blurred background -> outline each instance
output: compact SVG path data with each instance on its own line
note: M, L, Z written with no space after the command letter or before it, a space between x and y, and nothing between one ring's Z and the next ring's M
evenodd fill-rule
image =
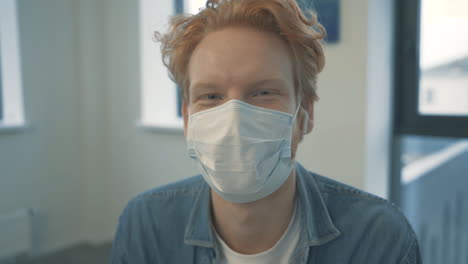
M179 111L180 99L162 64L158 44L153 41L153 31L166 31L169 16L179 12L194 13L205 3L199 0L0 0L0 263L106 263L119 216L129 199L143 191L197 174L197 169L187 156ZM315 129L300 145L298 160L308 169L388 199L402 208L418 235L424 263L468 263L468 3L464 0L315 0L303 0L300 6L316 8L322 22L330 33L326 46L326 68L319 76L319 101L315 107Z

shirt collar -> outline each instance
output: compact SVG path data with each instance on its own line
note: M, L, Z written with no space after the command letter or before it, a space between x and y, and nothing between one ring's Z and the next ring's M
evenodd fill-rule
M305 240L306 246L316 246L324 244L333 240L341 234L331 219L319 188L314 177L296 161L297 197L299 200L298 208L301 219L301 228L307 230ZM211 208L210 191L209 187L203 179L202 183L198 186L199 190L195 198L185 231L184 240L186 244L197 246L215 248L214 235L211 228Z
M340 235L340 231L335 226L330 216L321 192L317 184L315 177L296 161L297 193L300 204L299 206L303 221L302 221L301 225L303 229L307 230L306 242L308 246L315 246L322 245L335 239Z
M214 238L211 227L211 202L210 191L209 187L202 178L200 186L198 186L199 192L196 194L194 202L185 231L184 240L185 243L191 245L205 247L214 247Z

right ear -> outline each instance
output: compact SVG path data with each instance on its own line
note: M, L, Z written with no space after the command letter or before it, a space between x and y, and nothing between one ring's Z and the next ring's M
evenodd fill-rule
M303 112L303 119L302 117L303 121L302 128L303 135L306 135L308 133L309 121L309 115L307 111L302 108L301 109Z

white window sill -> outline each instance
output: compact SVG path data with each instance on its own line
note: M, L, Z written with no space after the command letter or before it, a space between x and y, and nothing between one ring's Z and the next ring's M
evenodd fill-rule
M29 129L29 124L25 122L11 123L6 123L0 122L0 133L11 133L20 132L26 130L28 127Z
M182 135L184 134L184 130L182 126L174 125L168 125L166 126L153 124L149 124L141 121L137 121L136 124L137 127L143 130L151 132L163 133L167 134Z

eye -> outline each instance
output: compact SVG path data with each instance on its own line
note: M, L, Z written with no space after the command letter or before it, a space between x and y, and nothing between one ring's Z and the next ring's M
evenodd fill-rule
M268 98L279 95L281 93L278 90L274 89L261 89L256 91L251 95L254 97L268 97Z
M217 94L206 94L199 97L201 98L199 99L203 100L207 100L211 101L216 100L220 100L222 99L221 95Z
M261 96L270 95L271 93L270 91L266 90L261 90L256 92L252 95L255 96Z

